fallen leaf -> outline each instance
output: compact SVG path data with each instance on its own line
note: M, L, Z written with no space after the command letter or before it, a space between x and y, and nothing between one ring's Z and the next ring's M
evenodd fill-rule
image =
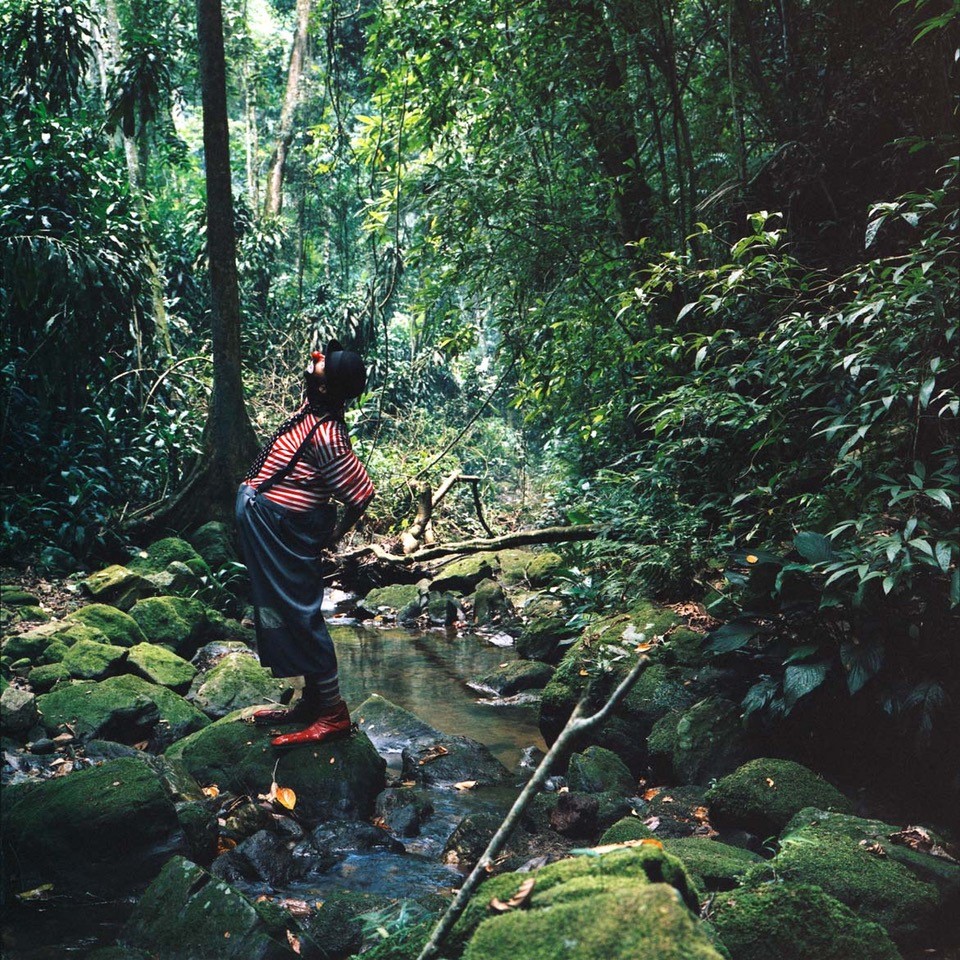
M659 849L664 849L664 844L660 840L653 838L643 838L639 841L641 846L652 846Z
M286 930L286 934L289 945L294 952L299 955L301 952L301 946L300 941L290 930Z
M401 781L401 786L406 787L412 787L416 786L417 781L413 780L409 780L405 781Z
M646 790L642 796L643 800L648 801L652 800L655 797L661 792L661 788L655 787Z
M306 900L285 898L278 901L278 906L290 912L292 916L301 917L311 916L311 909Z
M882 858L887 856L886 851L881 844L875 841L871 842L868 838L860 841L859 846L863 847L865 851L874 855Z
M589 675L589 671L585 669L581 669L579 672L580 676L584 677Z
M749 564L753 564L757 563L759 558L755 555L750 554L746 556L746 562Z
M25 902L35 901L48 899L53 890L53 884L48 883L37 887L31 890L16 894L16 899Z
M269 792L265 794L258 794L258 799L271 803L276 799L278 787L276 781L272 781Z
M916 851L927 853L933 856L953 862L957 862L960 857L960 852L951 845L942 845L936 842L933 837L926 828L919 826L908 826L904 830L888 835L888 839L897 844L905 845Z
M478 780L466 780L454 784L454 788L460 790L468 790L472 789L477 786Z
M665 803L674 803L675 801L673 797L668 795L662 798L662 802Z
M148 748L149 744L149 740L144 740L134 744L134 748L138 750L144 751Z
M709 813L707 806L698 806L693 811L694 818L701 821L705 821L708 819Z
M656 831L660 824L660 818L655 816L647 818L643 823L652 831Z
M635 646L635 651L639 653L644 653L652 649L654 645L651 643L642 643Z
M212 798L217 798L220 793L219 787L215 784L202 788L202 791L205 796Z
M284 787L278 787L276 791L276 800L279 804L287 809L292 811L296 805L297 799L296 793L292 788Z
M233 849L237 846L237 841L231 838L225 837L218 837L217 849L218 855Z
M498 913L504 913L523 906L527 903L532 893L536 883L536 879L532 877L522 883L515 894L506 902L502 901L497 898L493 898L488 905L490 909Z
M333 764L336 762L336 758L334 757L330 757L329 762L329 764Z
M422 755L418 765L424 765L450 753L447 748L440 744L436 744L423 751L421 751Z
M224 939L229 939L231 935L230 932L231 931L225 931L224 935Z

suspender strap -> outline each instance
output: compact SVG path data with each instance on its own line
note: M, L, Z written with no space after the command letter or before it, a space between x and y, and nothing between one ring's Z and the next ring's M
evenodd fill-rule
M283 481L293 470L306 451L314 435L321 424L326 421L332 419L330 416L322 416L308 433L288 463L277 471L264 481L256 488L258 493L264 494L270 489Z

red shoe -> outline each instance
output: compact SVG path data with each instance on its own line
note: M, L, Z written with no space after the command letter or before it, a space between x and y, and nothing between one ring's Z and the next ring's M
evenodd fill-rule
M345 702L341 700L339 704L323 713L304 729L296 732L279 736L270 741L273 746L279 748L290 748L305 745L313 745L345 736L351 732L351 719Z

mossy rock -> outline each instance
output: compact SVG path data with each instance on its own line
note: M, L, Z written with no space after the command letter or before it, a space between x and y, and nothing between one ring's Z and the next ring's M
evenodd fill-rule
M119 646L131 647L137 644L146 642L146 637L137 622L127 613L106 604L97 603L84 606L67 615L65 621L79 623L96 629L105 635L109 643Z
M324 893L322 906L306 918L300 921L307 939L319 947L324 957L346 957L359 951L364 941L365 916L396 907L399 913L404 905L382 896L360 891L334 889Z
M52 643L59 640L60 650L71 646L79 640L104 643L109 641L104 634L90 626L64 621L47 623L15 636L8 637L3 640L2 649L3 655L12 661L26 659L35 664L46 662L56 662L62 655L51 657L45 656Z
M897 943L916 945L923 943L946 920L941 909L942 898L936 886L922 880L909 868L886 854L886 845L874 846L872 841L860 842L835 829L824 831L819 828L825 817L840 816L822 812L822 816L799 826L789 826L780 841L780 851L771 862L756 866L747 879L747 885L756 886L772 880L817 885L863 918L880 924ZM848 817L847 823L860 819Z
M486 625L502 621L511 617L513 612L512 607L501 585L492 579L484 579L478 585L472 598L473 606L473 622L478 625Z
M846 797L811 770L791 760L760 758L748 762L719 781L707 794L711 815L715 820L745 829L763 837L779 833L796 813L807 807L815 807L842 812L852 812L852 805Z
M154 737L160 742L179 738L201 729L209 723L208 718L180 696L168 689L131 675L124 675L100 681L74 681L58 684L51 692L37 698L44 728L51 734L57 733L62 725L69 725L80 739L105 739L130 744Z
M669 665L677 665L682 667L699 668L709 660L704 650L704 635L696 632L687 627L679 626L668 635L660 650L660 656L663 662Z
M76 642L64 654L61 662L73 678L84 680L100 680L119 673L128 656L128 648L83 639Z
M0 729L5 734L19 735L24 733L32 728L36 722L37 716L36 696L33 692L23 689L7 686L0 695Z
M200 571L180 561L173 561L164 570L145 574L156 589L157 594L164 596L194 597L206 588L219 594L219 585L214 582L204 563ZM197 559L196 565L200 565L204 561Z
M165 647L152 643L144 642L129 648L128 666L135 673L152 683L169 688L178 693L183 693L189 689L191 682L197 673L197 668Z
M219 719L238 709L259 704L280 703L290 699L291 689L288 681L276 678L268 670L261 666L256 658L248 652L231 654L223 658L210 670L198 678L199 683L194 685L193 703L208 716Z
M183 563L188 566L201 564L200 569L209 573L209 569L201 556L187 541L180 538L170 537L153 542L146 550L141 552L126 564L129 569L143 574L164 572L173 561Z
M202 853L192 849L190 833L181 821L184 813L196 814L196 804L182 794L186 773L145 757L123 757L46 781L18 784L5 789L3 812L3 843L7 868L16 873L12 880L17 889L26 890L51 881L59 891L129 893L132 885L154 876L172 852ZM212 815L207 814L210 840L215 836Z
M515 641L515 648L519 656L525 659L556 663L562 658L567 648L565 642L573 635L565 617L543 617L529 620L524 626L522 631Z
M567 776L568 786L573 791L592 793L612 792L627 794L635 791L636 781L623 761L611 751L593 744L581 753L574 754L570 759Z
M372 694L353 711L353 717L358 726L370 739L378 751L399 753L405 746L419 742L431 744L443 736L440 732L423 721L412 713L377 694Z
M48 692L59 683L70 680L70 672L60 661L55 663L43 664L31 669L27 678L32 688L39 694Z
M419 615L421 610L421 595L418 586L414 584L396 584L371 590L357 608L371 617L384 612L396 617L397 621L404 622L415 620Z
M260 903L253 902L232 886L212 876L200 867L180 855L170 860L141 897L121 933L121 942L134 948L146 950L155 960L181 960L187 956L207 960L276 960L283 957L296 957L287 935L297 936L300 928L290 914L268 902Z
M13 607L5 607L0 610L0 623L4 626L15 624L23 624L32 623L41 624L50 622L52 618L51 614L39 606L24 605Z
M691 911L699 911L697 891L681 862L661 849L650 845L597 855L577 856L546 865L537 872L536 884L528 905L530 911L539 911L541 906L553 905L554 898L547 896L555 889L582 878L620 884L626 881L636 887L662 887L675 902ZM460 947L472 938L477 929L491 914L488 905L493 897L507 901L515 894L522 883L530 877L530 873L505 873L486 880L479 892L474 895L451 932L446 948L451 955L457 955ZM579 959L581 953L567 949L556 951L545 951L541 957L575 956ZM606 958L623 954L607 952ZM713 958L713 954L703 954L704 958ZM693 952L690 960L700 955ZM544 915L549 916L552 911L546 910ZM509 951L501 956L513 956ZM643 955L632 953L627 956Z
M436 625L449 626L463 618L463 611L458 599L452 593L431 591L426 598L426 612L431 622Z
M541 689L548 683L555 669L544 663L520 660L508 662L475 681L472 685L481 688L491 690L500 697L508 697L523 691Z
M601 835L598 846L603 846L611 844L618 844L638 840L654 838L654 833L638 818L634 816L630 816L619 819Z
M494 554L476 554L461 558L445 566L431 582L430 589L441 592L452 591L465 595L475 590L481 582L494 577L500 567Z
M536 587L545 585L552 580L563 565L562 557L552 552L537 552L519 549L498 550L497 557L501 570L501 579L509 585L527 584Z
M155 586L142 574L121 565L112 565L91 575L81 582L81 586L94 602L113 606L127 612L141 599L155 595L157 591Z
M788 883L765 884L752 888L741 888L719 895L713 900L711 915L715 929L734 960L900 960L900 954L882 927L858 915L815 885Z
M39 598L34 594L21 588L17 585L0 584L0 602L5 606L37 606L40 602Z
M762 857L751 851L704 837L665 838L663 842L666 850L681 860L702 891L710 892L731 890L740 885L747 874L755 865L762 862Z
M140 627L149 642L168 646L181 657L190 658L202 644L208 641L222 638L226 633L226 625L222 616L209 608L198 599L170 596L158 596L139 601L131 610L130 614Z
M562 558L558 554L548 551L536 553L526 569L526 579L532 587L540 587L547 586L552 583L564 565Z
M238 562L239 558L235 544L232 525L219 521L211 521L204 524L191 534L189 538L190 545L197 551L211 570L217 570L229 563Z
M212 723L204 729L179 741L167 750L165 756L182 761L191 774L202 784L216 784L223 790L254 796L268 791L276 770L276 783L294 789L298 798L297 813L303 820L315 822L333 816L362 818L372 814L376 796L385 786L385 764L363 732L319 745L309 745L282 752L277 751L270 745L271 731L242 720L242 711Z

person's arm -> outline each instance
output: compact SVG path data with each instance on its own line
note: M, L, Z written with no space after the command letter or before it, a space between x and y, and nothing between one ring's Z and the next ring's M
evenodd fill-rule
M337 545L348 532L352 529L364 512L366 505L360 506L349 504L344 507L333 533L330 545L328 549L335 550Z
M320 456L320 468L335 498L343 504L344 509L335 527L328 549L334 550L339 542L353 527L362 515L374 495L374 488L364 467L352 450L345 432L339 424L335 424L327 436L327 445L318 451Z

